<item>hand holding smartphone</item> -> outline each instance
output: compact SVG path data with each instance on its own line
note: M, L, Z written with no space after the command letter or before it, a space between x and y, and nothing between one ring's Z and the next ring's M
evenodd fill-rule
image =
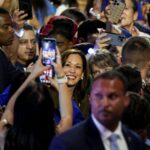
M22 9L25 13L29 14L24 18L25 20L32 19L32 7L31 0L19 0L19 10L21 11Z

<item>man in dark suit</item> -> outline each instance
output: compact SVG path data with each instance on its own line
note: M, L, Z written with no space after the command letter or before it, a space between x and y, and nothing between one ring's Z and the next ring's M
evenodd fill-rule
M114 145L110 139L114 135L116 136L115 143L117 147L115 150L119 149L122 150L143 150L143 143L137 134L125 127L120 121L123 111L127 107L129 103L129 99L126 93L127 91L127 83L124 77L119 73L115 71L110 71L97 76L94 80L92 84L89 99L91 107L91 115L88 119L74 127L70 130L62 134L55 137L51 143L49 150L110 150L114 149L110 146Z
M0 8L0 94L4 92L7 88L14 80L18 75L23 74L23 73L14 67L10 61L6 56L4 52L3 46L10 46L12 43L14 39L14 33L13 22L11 17L8 11L5 9L1 7Z

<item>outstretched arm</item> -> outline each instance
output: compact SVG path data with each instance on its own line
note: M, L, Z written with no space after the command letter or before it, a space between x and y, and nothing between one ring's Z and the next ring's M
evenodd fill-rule
M54 80L52 79L50 79L51 83L53 82L53 87L54 85L58 91L59 95L59 106L60 110L61 120L57 127L57 132L59 133L63 132L68 129L72 127L73 114L72 105L72 93L68 87L66 83L67 83L67 78L65 78L65 76L62 66L61 58L58 48L57 50L57 54L56 63L53 64L54 66L55 71L56 75L56 79L55 86L54 84Z
M41 73L42 75L43 71L49 69L49 66L46 67L42 65L41 60L41 56L40 54L39 58L35 64L31 73L24 82L14 94L10 99L7 105L0 121L0 130L3 129L3 128L7 122L10 124L14 123L13 122L13 110L16 99L19 95L27 86L30 82L36 79L36 77L38 77Z

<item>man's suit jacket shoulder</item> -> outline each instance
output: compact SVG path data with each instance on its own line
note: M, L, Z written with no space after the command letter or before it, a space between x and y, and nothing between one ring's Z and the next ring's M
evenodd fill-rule
M20 74L24 74L19 70L18 70L14 67L6 56L4 52L0 49L0 93L2 93L5 88L9 85L11 84L15 77L16 77Z
M139 136L138 134L133 131L129 129L123 125L122 129L124 137L125 137L128 147L129 150L144 150L144 143Z
M55 137L51 143L49 150L85 150L83 149L90 150L103 150L104 148L102 142L100 138L100 135L98 131L93 122L92 120L91 122L91 118L88 118L88 119L78 124L71 129L62 134Z
M71 129L64 133L55 137L54 138L51 143L50 146L49 150L88 150L105 150L104 146L100 137L100 134L92 120L91 117L90 118L75 126ZM143 150L143 144L137 135L132 132L125 127L123 127L123 133L127 142L129 149L130 150Z

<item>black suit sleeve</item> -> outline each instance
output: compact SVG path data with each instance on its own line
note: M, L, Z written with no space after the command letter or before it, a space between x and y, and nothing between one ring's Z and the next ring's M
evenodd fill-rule
M14 66L12 64L1 49L0 50L0 93L2 93L5 88L10 85L13 81L19 74L23 74L23 72L22 72Z
M49 147L49 150L67 150L67 148L65 144L62 140L62 139L56 136L56 138L55 136L51 143Z

